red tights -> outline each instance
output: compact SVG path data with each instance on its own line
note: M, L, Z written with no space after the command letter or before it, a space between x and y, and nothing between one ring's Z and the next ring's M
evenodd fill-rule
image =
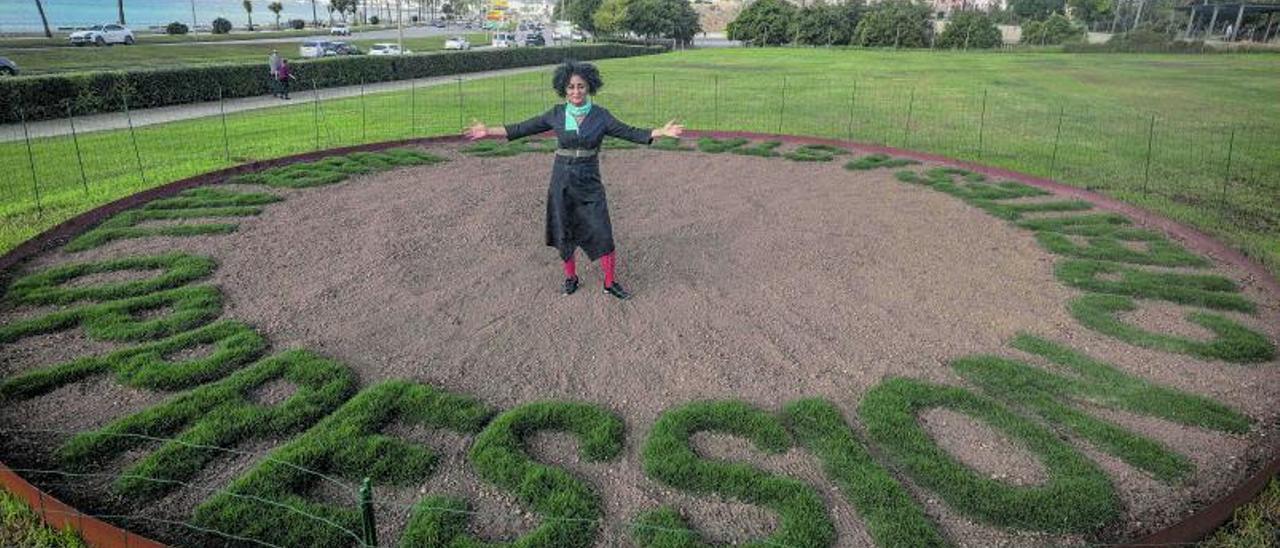
M604 277L604 286L609 287L613 285L614 281L616 261L615 257L615 253L611 251L599 258ZM570 256L570 258L564 261L563 266L566 279L576 277L576 264L574 256Z

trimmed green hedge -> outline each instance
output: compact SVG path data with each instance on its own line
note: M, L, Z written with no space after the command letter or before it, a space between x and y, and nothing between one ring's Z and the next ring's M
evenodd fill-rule
M0 124L20 121L19 109L24 110L27 121L66 117L70 104L77 115L121 111L127 99L129 109L146 108L218 100L220 96L230 98L264 95L272 92L265 65L257 62L174 68L76 73L0 80L0 103L9 108L0 108ZM317 87L321 88L428 77L558 63L567 58L586 60L636 56L663 52L666 48L605 44L564 47L522 48L459 52L438 52L401 56L348 56L297 61L290 65L302 88Z

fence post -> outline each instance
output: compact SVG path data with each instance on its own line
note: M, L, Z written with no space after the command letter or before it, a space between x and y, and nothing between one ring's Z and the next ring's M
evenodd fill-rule
M850 104L847 125L847 141L853 141L853 121L856 102L857 83L856 79L853 83L853 88L850 97Z
M904 148L909 148L910 144L910 131L913 112L915 92L914 87L911 91L909 99L909 106L906 118L906 122L904 128Z
M658 121L656 114L656 73L651 73L651 120L653 126L657 126Z
M411 114L410 119L410 135L415 137L416 131L416 79L410 79L411 88L410 105ZM504 95L504 107L505 105L505 93ZM505 81L504 83L504 92L505 90Z
M126 116L131 139L139 171L140 177L145 186L147 183L143 166L140 156L140 152L137 143L134 128L131 119L131 114L128 107L127 98L127 94L122 94L122 100Z
M978 137L977 158L981 159L983 155L985 120L985 115L987 107L988 90L984 88L983 93Z
M1234 138L1236 131L1235 126L1232 126L1229 139L1228 154L1225 165L1222 196L1220 205L1220 209L1225 209L1227 192L1230 176L1230 172L1233 155L1234 145Z
M362 144L367 142L366 104L365 103L365 82L362 76L360 87L361 122L362 135L361 142Z
M74 122L74 113L71 100L67 104L67 112L69 121L80 174L81 175L82 185L87 198L89 191L87 185L87 180L81 152L78 142L78 137L76 128Z
M458 115L458 126L459 130L465 126L464 97L462 85L463 81L461 77L457 77L457 90L458 106L459 110Z
M1153 149L1153 142L1155 121L1156 119L1154 114L1152 114L1150 119L1148 145L1146 154L1144 174L1144 179L1142 192L1145 196L1148 191L1149 176Z
M713 129L719 130L718 104L719 90L719 79L718 74L714 74L713 115Z
M1049 178L1053 179L1056 169L1056 159L1058 154L1063 118L1065 110L1065 106L1060 106L1060 113L1058 120L1054 144L1051 159L1051 163L1049 173Z
M363 529L363 535L362 542L367 547L375 547L378 545L374 518L370 478L366 477L363 481L359 492Z
M36 201L38 216L42 216L42 208L38 185L38 180L34 163L34 157L27 124L25 118L25 108L19 108L19 112L22 123L27 152L33 185L34 194Z
M225 103L222 86L219 86L218 91L219 95L220 111L224 140L224 150L227 162L231 162L231 156L229 150L229 140L226 120Z
M777 133L781 134L783 129L783 121L785 114L786 95L787 87L787 79L785 74L782 79L782 85L780 107Z
M314 79L311 80L313 87L313 122L315 138L315 150L320 150L320 132L319 111L320 99L318 93L318 88Z

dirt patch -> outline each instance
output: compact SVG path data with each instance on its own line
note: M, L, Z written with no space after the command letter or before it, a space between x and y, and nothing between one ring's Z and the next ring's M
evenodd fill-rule
M121 270L89 274L71 279L61 285L67 288L89 287L103 285L129 282L153 278L165 271L162 269L138 269L134 270Z
M937 442L940 447L959 461L992 479L1019 486L1040 485L1048 479L1046 470L1034 454L1015 444L1002 434L984 423L975 420L965 414L947 409L937 408L922 413L918 419L928 434Z
M104 355L122 346L113 343L95 340L85 335L82 329L74 328L46 334L29 336L4 345L0 352L0 378L4 378L43 367L69 362L83 357Z
M253 404L265 406L276 406L284 402L297 391L297 385L283 378L276 378L252 389L247 398Z
M1188 314L1196 310L1195 308L1160 302L1134 300L1137 307L1134 311L1121 313L1117 316L1119 320L1134 327L1155 333L1181 337L1197 341L1206 342L1211 340L1216 336L1212 331L1187 319Z
M335 186L279 193L287 198L229 235L128 240L79 254L48 253L29 267L174 250L213 256L220 265L212 281L226 296L226 316L252 324L278 347L304 347L352 366L364 387L385 379L408 379L475 396L498 409L553 398L599 403L621 416L629 427L625 457L610 463L577 462L576 442L538 435L529 445L537 460L563 466L598 488L607 514L600 545L628 544L627 525L641 512L672 503L712 538L738 541L769 530L773 522L756 508L672 490L645 478L638 452L660 412L692 400L741 399L770 411L801 397L829 398L851 419L864 392L888 376L903 376L952 385L964 384L947 363L963 355L1003 352L1008 339L1021 332L1052 338L1153 382L1219 399L1266 424L1234 444L1223 444L1170 501L1142 505L1149 492L1126 466L1107 469L1128 497L1123 522L1159 528L1225 492L1241 476L1221 463L1231 456L1251 468L1264 434L1276 435L1280 380L1277 362L1243 367L1130 346L1087 329L1071 318L1066 305L1078 292L1055 281L1052 267L1060 259L1041 249L1031 234L932 189L896 182L891 170L845 171L838 162L802 163L725 154L610 151L602 166L619 252L619 279L637 296L624 304L601 293L599 269L578 255L584 289L570 297L560 296L560 262L542 240L544 203L551 158L546 154L481 160L440 149L453 162L359 177ZM473 502L473 531L488 539L513 538L539 522L511 497L475 477L464 457L469 439L423 438L443 455L438 473L415 488L384 489L380 539L394 543L413 503L427 493L456 493ZM766 458L743 445L744 454L709 440L711 454L744 459L818 486L835 518L842 546L869 544L863 524L804 451ZM910 490L954 542L975 545L1073 544L1082 538L1007 532L971 521L905 479ZM1033 467L999 446L999 438L974 431L968 464L1015 481L1038 482ZM119 412L49 395L36 401L59 411L49 422L83 429ZM1261 306L1249 324L1280 341L1280 302L1237 271L1225 268ZM1149 434L1174 440L1186 427L1155 422ZM27 423L27 416L3 410L0 425Z

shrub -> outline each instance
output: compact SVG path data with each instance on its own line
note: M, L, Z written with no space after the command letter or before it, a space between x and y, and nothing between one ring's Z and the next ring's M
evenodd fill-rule
M798 14L795 35L796 41L801 44L812 45L848 45L853 41L856 28L862 12L862 4L857 2L846 2L842 4L815 5L802 8Z
M289 28L296 30L300 30L304 29L306 24L305 20L301 19L292 19L287 22Z
M1000 32L989 16L982 12L971 10L965 10L954 15L937 41L936 46L940 48L981 49L999 47L1003 41Z
M213 34L228 34L232 28L231 22L224 18L220 17L214 19L211 24Z
M181 22L175 21L168 24L165 29L166 34L173 35L186 35L189 31L189 27Z
M1065 16L1055 13L1043 21L1030 21L1022 25L1021 43L1033 45L1055 45L1070 42L1078 42L1083 40L1084 34L1084 29L1074 25Z
M18 122L20 105L28 121L66 117L68 101L74 106L77 114L119 111L126 95L131 109L218 100L220 92L226 98L266 95L271 90L258 62L64 74L0 80L0 123ZM321 88L417 78L557 63L567 56L582 60L635 56L666 51L661 47L642 47L611 44L458 52L438 52L400 56L345 56L290 62L298 78Z
M781 0L757 0L739 14L737 18L728 24L727 35L729 40L741 40L757 46L778 45L788 43L794 35L791 26L796 10L792 5Z
M369 22L369 24L373 25L377 25L380 23L380 19L377 15L373 15L368 18Z
M860 46L879 47L925 47L929 44L932 31L930 16L931 11L929 7L912 3L905 0L894 0L879 5L867 13L858 24L855 36L855 43Z

